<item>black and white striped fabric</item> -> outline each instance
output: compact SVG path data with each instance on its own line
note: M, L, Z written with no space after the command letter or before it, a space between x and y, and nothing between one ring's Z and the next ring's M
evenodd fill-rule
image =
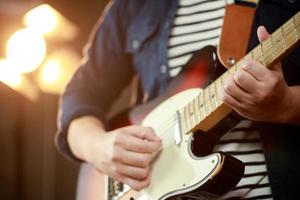
M182 68L192 56L194 52L208 45L217 45L219 41L226 3L233 3L233 2L222 0L179 0L179 4L170 35L168 47L169 67L169 75L172 77L178 75ZM272 199L271 190L267 174L265 158L263 151L259 132L250 128L252 122L244 120L237 126L223 137L219 143L215 148L216 151L220 151L227 152L245 163L245 174L241 180L234 189L219 199Z
M173 23L173 27L170 34L169 41L169 49L168 53L169 63L169 70L170 76L174 77L180 72L181 68L191 57L192 53L208 45L217 45L219 41L219 38L223 21L223 17L225 12L225 0L216 0L212 1L206 0L180 0L176 15Z

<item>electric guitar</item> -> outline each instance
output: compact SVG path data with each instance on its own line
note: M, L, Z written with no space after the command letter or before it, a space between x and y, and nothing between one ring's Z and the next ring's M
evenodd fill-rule
M269 67L280 60L300 43L300 12L299 12L278 29L269 37L226 71L218 59L216 48L209 46L196 53L179 76L172 80L166 92L148 103L133 108L125 118L121 117L116 118L117 123L113 123L113 128L131 124L139 124L152 127L161 139L164 147L151 165L151 184L139 193L133 191L122 184L107 178L109 189L106 198L110 200L131 200L136 199L159 200L168 200L195 194L201 195L206 198L220 196L231 190L240 180L244 172L244 166L242 162L222 152L212 152L214 146L225 133L241 120L235 115L231 108L226 105L219 99L218 88L222 87L228 76L235 73L242 65L242 61L247 58L253 59Z

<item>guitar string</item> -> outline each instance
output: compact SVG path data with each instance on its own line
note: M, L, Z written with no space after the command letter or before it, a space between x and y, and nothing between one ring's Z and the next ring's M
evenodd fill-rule
M168 144L170 140L174 141L173 134L168 131L173 125L174 120L175 122L176 116L177 115L171 115L170 118L169 118L162 123L164 125L159 125L156 129L154 126L154 130L158 133L163 133L159 135L166 145ZM288 41L288 38L292 36L291 33L291 32L297 30L294 28L299 28L300 24L297 24L295 25L291 23L287 23L285 29L285 35L278 35L276 39L276 33L279 29L276 30L272 35L273 39L277 40L275 41L283 40ZM270 57L266 56L267 54L263 55L259 55L256 59L255 57L254 60L258 60L262 58L271 58L269 59L271 60L265 59L265 62L268 62L274 60L273 57ZM272 47L272 45L273 44L265 43L264 47L267 48L267 49ZM200 121L206 118L201 118L201 115L197 115L194 117L200 117ZM294 44L292 39L290 44L287 43L287 45ZM190 102L183 106L183 107L187 106ZM203 104L205 105L206 100L204 100ZM203 93L207 88L206 88L201 92ZM255 51L254 49L258 47L256 47L250 52ZM208 116L211 112L206 115ZM166 138L163 136L167 136ZM269 47L266 46L269 45ZM193 98L192 102L194 100ZM224 75L226 72L223 74Z
M164 132L159 136L161 136L164 141L165 139L165 143L167 144L169 140L170 139L164 138L164 136L168 136L168 138L171 137L172 141L174 141L173 134L169 134L168 132L170 131L166 131L164 130L169 130L169 128L173 126L170 126L174 124L169 124L174 121L176 116L175 115L171 115L171 118L167 119L163 124L162 126L158 126L158 127L154 129L158 132ZM295 25L297 26L292 27L292 31L290 28L287 32L286 30L285 36L286 34L285 39L287 40L289 36L291 36L290 32L293 31L295 31L295 28L299 26L299 24ZM256 58L257 59L262 57L264 56L258 56L260 57ZM283 39L281 36L281 40ZM204 119L203 117L202 121ZM288 25L290 25L289 23Z
M170 134L166 134L167 136L171 136L172 137L172 135ZM296 27L295 28L299 26L299 24L298 24L294 26ZM289 34L291 30L290 30L286 32L288 33ZM175 117L173 114L171 118L174 118ZM281 35L281 40L285 39L284 38L283 39ZM173 120L171 119L166 120L168 121ZM293 29L292 31L296 30L297 29ZM273 39L276 39L274 36ZM168 145L166 143L168 142L166 142L165 145ZM162 129L160 128L158 127L158 129ZM201 118L201 115L199 115L200 117ZM275 30L274 34L276 32ZM285 36L288 37L288 35ZM287 49L283 50L286 51L286 50ZM251 51L252 52L254 49ZM259 56L262 57L264 56ZM203 119L199 119L202 120L203 120ZM167 123L169 124L170 122ZM172 139L173 141L173 138L171 138ZM199 112L201 112L200 110ZM299 41L299 38L298 39ZM164 145L163 146L164 148Z

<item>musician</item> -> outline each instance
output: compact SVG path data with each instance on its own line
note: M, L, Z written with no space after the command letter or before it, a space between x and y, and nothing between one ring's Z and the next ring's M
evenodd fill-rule
M163 93L171 80L177 76L194 52L208 45L218 45L224 12L225 1L182 0L154 1L149 0L137 1L115 0L107 9L103 17L94 30L81 66L68 85L62 99L62 112L60 129L57 139L58 146L65 155L77 161L90 163L101 172L129 185L136 190L140 190L149 184L149 163L159 151L162 145L161 139L156 135L153 129L136 125L127 126L110 131L106 129L107 123L106 114L114 101L116 100L124 86L128 85L134 74L137 73L141 81L144 102L149 101ZM296 152L299 148L299 141L294 137L299 133L300 117L300 72L299 47L287 56L287 58L267 70L264 65L253 60L247 60L242 68L227 80L221 92L222 101L246 119L222 138L216 149L230 153L246 163L245 175L235 189L221 198L282 199L293 199L297 193L297 184L299 159ZM257 8L249 45L249 49L253 48L292 16L300 9L300 1L261 0Z

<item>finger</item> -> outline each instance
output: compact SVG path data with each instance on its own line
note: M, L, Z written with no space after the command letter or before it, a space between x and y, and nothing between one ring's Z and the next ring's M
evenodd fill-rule
M246 96L248 97L249 95L248 94L250 93L254 93L258 87L258 82L250 73L245 70L241 68L241 69L236 72L233 77L234 82L244 91L247 93L248 93Z
M249 98L248 97L248 94L238 86L234 80L233 76L229 76L227 79L226 84L225 82L224 90L226 94L230 95L230 97L235 99L236 101L241 102L245 99Z
M238 109L240 106L240 102L232 96L227 92L224 89L224 92L221 98L221 99L225 104L234 109Z
M281 62L277 62L279 63L275 63L270 69L274 71L278 72L282 74L283 72L282 71L282 67Z
M115 165L114 169L113 169L115 174L119 174L116 176L122 176L129 177L134 179L141 180L145 179L149 174L149 167L143 168L136 167L128 165L122 164L123 163L119 163Z
M222 101L227 105L237 112L239 114L244 117L249 118L249 116L247 108L244 107L243 104L238 101L233 97L226 93L225 94L222 98Z
M249 60L247 59L244 63L242 67L242 69L251 74L255 79L259 81L263 81L267 79L268 76L270 76L270 70L265 67L265 66L258 62L254 60Z
M257 30L257 35L260 42L261 42L268 38L270 35L264 26L259 26ZM273 70L277 71L282 72L281 64L279 61L276 65L275 63L271 68Z
M150 141L161 141L161 140L155 133L153 129L149 127L137 126L128 126L127 128L126 126L126 131L135 136L136 137Z
M134 136L130 136L123 140L122 145L124 148L130 151L144 153L151 153L157 151L161 148L161 144L162 145L160 141L148 141Z
M269 34L264 26L259 26L257 30L258 41L259 40L261 42L265 40L265 39L269 37L270 34Z
M156 154L154 153L139 153L128 151L120 151L119 153L120 157L119 161L128 165L129 165L137 167L147 167L150 163Z

